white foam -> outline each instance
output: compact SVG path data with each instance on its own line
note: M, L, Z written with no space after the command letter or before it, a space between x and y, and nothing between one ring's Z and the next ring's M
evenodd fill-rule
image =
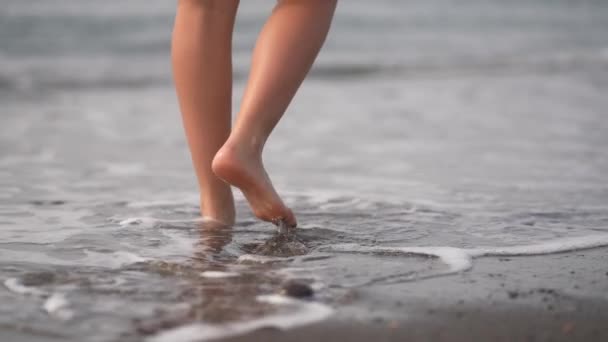
M151 228L158 224L161 220L151 217L131 217L133 218L128 218L121 221L118 224L123 227L134 226L141 226L144 228Z
M608 234L599 234L586 236L556 239L542 243L528 245L504 247L496 247L472 249L466 251L471 255L475 257L480 256L515 256L540 255L558 253L608 246Z
M16 278L9 278L4 281L4 285L9 291L23 295L44 296L48 295L46 292L37 288L28 286L22 284L20 280Z
M519 246L499 247L491 247L468 249L444 246L434 247L393 247L371 246L363 246L355 244L347 244L328 246L324 250L340 252L363 253L399 253L415 255L423 255L437 257L449 267L448 271L437 274L426 276L430 277L466 271L473 267L473 259L478 257L491 256L523 256L542 255L566 252L608 246L608 234L601 234L581 237L573 237L557 239L542 243ZM417 279L424 278L419 276Z
M69 303L64 293L54 293L46 299L43 305L43 309L50 315L54 317L58 318L62 320L69 320L74 316L74 312L69 308Z
M314 302L305 302L278 295L258 296L258 301L275 305L293 311L289 313L279 313L248 321L242 322L236 322L221 324L212 324L198 323L186 325L159 333L146 339L146 342L194 342L211 340L241 335L263 328L274 328L284 330L321 321L327 318L333 313L333 309L326 305Z
M466 251L468 250L452 247L392 247L370 246L363 246L355 244L342 244L328 247L323 250L342 252L365 253L399 253L424 256L429 256L438 258L448 265L450 272L458 272L467 270L472 267L472 256Z
M235 272L231 272L213 271L204 271L199 274L203 277L208 278L225 278L238 276L239 274Z
M103 253L87 250L83 250L87 256L85 263L88 265L90 265L113 268L119 268L126 265L138 262L143 262L149 259L136 254L130 252L124 251L117 251L110 253Z
M84 256L77 258L66 259L53 257L42 252L22 250L21 251L13 250L0 250L0 260L7 261L38 263L42 260L48 265L77 266L89 266L109 268L118 268L132 263L145 261L149 259L133 253L125 251L117 251L109 253L104 253L87 250L83 250Z
M289 258L274 257L258 255L250 254L245 254L238 257L237 262L242 263L246 262L253 263L264 264L289 260L291 259Z
M122 227L135 226L140 226L143 228L152 228L160 224L185 224L189 223L210 222L218 222L218 221L205 217L201 217L193 219L182 219L178 220L164 219L152 217L132 217L121 220L117 223Z

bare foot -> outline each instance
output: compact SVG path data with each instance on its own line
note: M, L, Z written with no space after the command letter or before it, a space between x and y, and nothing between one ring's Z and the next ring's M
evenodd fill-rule
M214 220L223 225L230 226L234 225L235 219L235 210L232 192L229 185L223 183L218 186L216 186L212 189L202 189L200 195L200 210L203 217Z
M286 207L274 188L264 168L260 154L247 147L243 147L231 144L225 144L218 152L215 157L212 164L213 171L217 176L233 186L240 188L250 205L255 216L262 220L270 222L279 225L282 221L290 227L294 227L297 225L295 217L292 211Z

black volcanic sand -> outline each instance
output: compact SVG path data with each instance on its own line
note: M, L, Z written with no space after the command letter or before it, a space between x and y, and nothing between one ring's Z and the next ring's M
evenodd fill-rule
M473 270L460 274L408 283L369 286L353 290L335 304L337 311L333 318L327 321L286 331L264 329L242 336L224 339L225 342L257 341L411 341L608 341L608 248L532 257L486 258L477 259Z

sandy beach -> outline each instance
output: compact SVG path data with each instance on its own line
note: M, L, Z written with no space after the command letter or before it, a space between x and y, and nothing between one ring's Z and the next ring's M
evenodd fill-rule
M478 261L473 272L415 282L405 285L389 285L373 286L362 291L355 290L340 308L340 314L326 322L288 331L262 330L240 337L226 339L222 341L335 341L339 340L360 341L581 341L602 341L608 339L608 302L608 256L604 248L548 256L497 258L488 258Z

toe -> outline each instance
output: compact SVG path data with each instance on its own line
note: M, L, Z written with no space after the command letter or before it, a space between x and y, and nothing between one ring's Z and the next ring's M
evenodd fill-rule
M290 209L283 206L280 210L273 210L271 214L267 213L259 213L255 215L262 220L273 223L274 225L279 226L282 224L289 228L296 228L297 224L295 216Z
M286 223L288 227L293 228L297 227L297 221L291 209L287 209L286 212L286 214L284 218L284 222Z

